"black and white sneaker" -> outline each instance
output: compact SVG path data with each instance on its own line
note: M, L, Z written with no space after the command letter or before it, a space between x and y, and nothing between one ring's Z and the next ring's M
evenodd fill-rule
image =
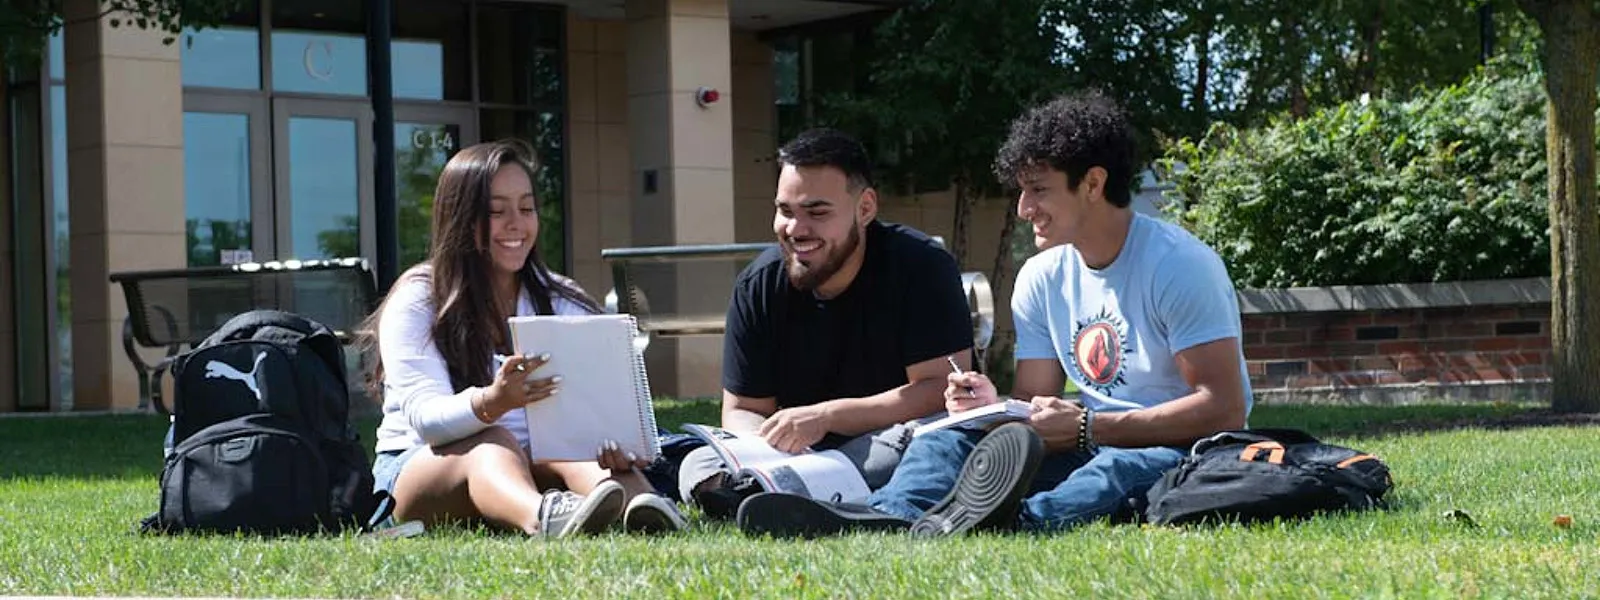
M822 502L803 496L781 493L759 493L750 497L739 506L736 523L747 536L769 535L780 538L793 537L809 538L855 531L905 531L912 522L876 510L864 505L833 502Z
M680 531L686 528L687 522L673 503L660 495L653 493L642 493L634 496L628 504L623 517L624 530L633 533L663 533Z
M1044 444L1033 428L1021 423L1009 423L996 429L980 440L966 460L953 489L941 502L929 510L910 527L913 534L934 536L959 534L974 530L999 530L1010 529L1016 526L1022 501L1029 489L1044 455Z
M600 533L621 517L624 510L624 491L622 486L615 481L607 480L596 486L587 496L564 490L552 490L545 493L540 509L540 530L542 535L550 537L567 537L578 533L591 534Z
M740 506L747 498L763 490L753 477L730 474L724 474L720 483L705 490L697 490L692 493L692 498L695 504L699 505L707 518L717 520L726 520L734 518Z

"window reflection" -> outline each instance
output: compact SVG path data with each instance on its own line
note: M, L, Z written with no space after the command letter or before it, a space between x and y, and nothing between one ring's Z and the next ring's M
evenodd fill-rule
M256 28L232 27L221 27L199 30L187 29L181 38L182 80L184 86L193 86L238 89L259 89L261 85L260 68L259 33Z
M458 0L407 0L396 3L392 49L394 92L396 98L471 100L471 63L467 4Z
M444 50L440 43L429 41L394 41L391 46L393 68L393 96L397 98L426 99L437 100L444 99L443 79L442 75Z
M366 42L362 35L337 33L331 34L285 30L274 30L271 35L272 47L272 85L275 91L353 95L367 95Z
M189 267L223 264L222 252L251 249L249 116L242 114L186 112L184 118L186 244Z
M359 193L356 123L351 119L294 117L288 123L291 232L291 248L279 254L286 258L309 259L360 256L359 221L358 217Z
M431 216L438 179L446 162L460 147L460 128L455 125L408 123L397 123L395 128L396 154L396 189L399 247L399 268L403 270L426 259L430 240Z
M50 78L57 80L64 79L64 40L62 36L62 31L58 29L50 35L48 46L48 59Z
M559 106L563 104L560 56L561 14L544 7L532 6L484 5L479 8L478 26L481 99L486 102L526 105Z
M62 84L50 85L51 117L50 125L51 141L52 210L55 227L55 262L54 269L57 317L55 332L60 352L57 358L62 402L69 407L73 400L71 345L72 308L69 265L70 249L69 204L66 116L66 86Z

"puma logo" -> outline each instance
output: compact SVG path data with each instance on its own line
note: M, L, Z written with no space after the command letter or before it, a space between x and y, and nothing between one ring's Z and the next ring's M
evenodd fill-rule
M257 355L249 372L241 372L229 364L214 360L210 361L206 364L205 378L222 378L240 381L248 387L259 402L263 400L255 376L257 370L265 357L264 351Z

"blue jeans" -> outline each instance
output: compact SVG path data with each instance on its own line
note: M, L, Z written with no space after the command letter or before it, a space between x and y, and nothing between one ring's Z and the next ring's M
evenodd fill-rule
M1058 452L1044 457L1021 509L1020 524L1023 529L1046 531L1065 529L1120 512L1131 498L1144 493L1168 470L1176 466L1186 452L1169 446L1132 449L1101 447L1096 453ZM929 433L914 439L889 482L868 498L868 504L879 511L914 521L943 499L954 487L966 459L986 431L949 429Z

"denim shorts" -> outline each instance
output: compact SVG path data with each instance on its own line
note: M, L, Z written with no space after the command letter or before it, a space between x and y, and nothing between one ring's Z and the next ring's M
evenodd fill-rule
M374 492L384 491L392 498L386 502L392 502L394 486L404 466L420 450L425 447L420 445L404 450L385 451L377 453L374 459L372 470L374 478ZM392 514L375 525L375 529L383 529L395 526L397 522Z
M405 450L396 450L380 452L376 456L373 463L372 471L374 478L374 492L381 491L388 492L392 495L395 484L405 464L424 447L419 445Z

